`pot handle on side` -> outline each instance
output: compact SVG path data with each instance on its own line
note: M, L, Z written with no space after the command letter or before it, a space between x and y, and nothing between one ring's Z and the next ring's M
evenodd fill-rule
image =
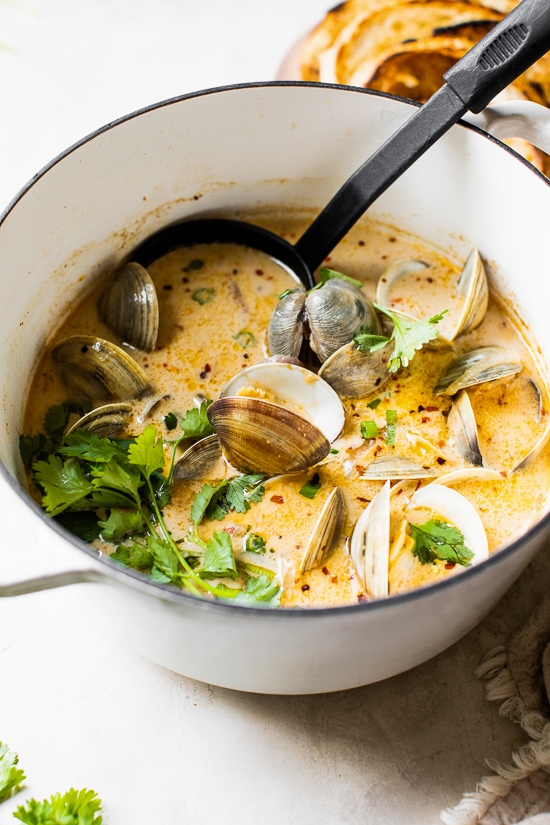
M23 500L9 485L4 483L0 500L0 520L3 536L0 548L0 598L21 595L78 583L103 581L107 577L97 561L61 539Z
M508 100L488 106L478 114L467 113L463 119L489 133L499 140L503 140L507 138L522 138L550 156L550 109L532 101L522 100Z

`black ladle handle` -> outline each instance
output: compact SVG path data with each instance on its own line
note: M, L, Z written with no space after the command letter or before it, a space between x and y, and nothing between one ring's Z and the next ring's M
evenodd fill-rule
M298 241L294 249L312 272L316 269L367 209L394 181L468 110L477 113L505 87L550 49L550 0L524 0L502 20L444 75L445 84L395 132L343 185Z

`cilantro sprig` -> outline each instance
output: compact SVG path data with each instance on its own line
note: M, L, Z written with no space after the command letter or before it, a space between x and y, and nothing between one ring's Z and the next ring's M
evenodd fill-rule
M461 565L466 567L470 565L474 554L464 543L464 536L459 529L444 521L435 519L431 519L422 525L408 524L415 543L412 551L422 564L430 564L438 560Z
M20 789L21 784L26 777L23 770L17 767L19 759L17 754L9 750L7 745L0 742L0 802L6 800Z
M365 353L373 353L383 348L390 342L394 341L394 349L388 363L388 370L394 374L399 368L408 366L418 350L438 336L439 332L436 326L442 319L448 310L444 311L426 319L417 320L392 311L373 303L374 307L393 321L393 330L389 337L372 334L369 330L363 330L355 335L354 340L360 352Z
M76 790L72 788L64 794L57 793L42 801L31 799L24 804L18 807L13 816L26 825L102 825L103 817L99 814L101 810L101 800L95 791L86 789Z
M171 444L172 456L167 462L163 441L154 426L149 425L133 440L115 440L81 429L63 438L54 452L32 464L33 478L42 492L42 504L47 513L87 540L101 539L118 545L110 558L121 564L145 572L154 580L184 588L197 595L207 593L216 598L236 598L241 593L246 593L246 599L252 602L252 594L258 592L260 601L267 601L266 588L255 589L248 583L251 577L265 576L272 581L274 575L262 569L252 575L246 565L239 567L235 558L230 535L222 531L206 542L201 539L198 528L203 519L221 520L231 511L243 513L264 496L263 474L238 476L215 485L206 483L196 496L191 513L193 528L187 538L197 547L183 550L168 529L163 510L170 501L172 478L176 449L182 440L202 437L212 432L206 411L211 402L205 401L199 407L188 411L181 421L181 435ZM223 583L212 583L210 579L234 579L244 578L244 587L228 587Z

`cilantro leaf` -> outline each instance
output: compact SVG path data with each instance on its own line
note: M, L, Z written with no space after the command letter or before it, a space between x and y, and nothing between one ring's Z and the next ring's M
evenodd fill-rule
M127 454L123 447L106 437L101 437L84 429L79 429L63 438L63 445L59 448L59 452L63 455L77 457L92 462L108 462L115 458L119 460L127 460Z
M233 552L231 538L228 533L223 531L219 532L215 532L212 537L207 543L203 566L200 571L200 575L204 578L219 578L229 577L235 580L238 576L235 558Z
M70 458L63 462L59 456L50 455L47 461L39 461L32 464L35 478L45 492L42 503L48 513L53 516L57 515L68 507L78 502L94 489L92 483L86 476L80 464L75 459Z
M148 425L142 433L136 438L134 443L130 444L128 451L128 461L132 464L138 466L145 476L148 479L154 471L163 469L165 461L162 440L157 437L157 431L154 426Z
M98 524L101 529L101 536L103 540L112 542L120 540L123 536L140 531L143 527L143 515L137 510L127 510L112 508L107 519L103 521L99 521Z
M406 367L420 348L425 344L435 339L439 333L435 325L445 316L446 310L427 319L416 320L377 305L373 304L377 310L389 317L395 325L389 340L394 342L394 350L387 365L390 372L395 372L402 366Z
M153 572L158 571L165 577L164 581L177 582L181 577L178 559L175 552L168 542L164 540L157 535L147 536L147 546L153 558Z
M44 420L44 429L47 435L57 438L61 437L67 425L70 415L74 413L80 417L89 411L92 405L85 404L70 399L58 405L54 405L47 410Z
M353 337L359 351L364 354L376 352L378 350L384 347L391 339L385 336L370 333L369 329L363 329Z
M253 474L251 475L243 475L231 480L227 486L225 496L230 509L240 513L247 512L250 508L250 502L260 502L266 490L261 483L265 476L264 474Z
M93 478L93 482L95 489L108 489L117 490L132 497L138 505L140 500L138 491L142 481L139 471L128 465L124 466L115 459L112 459L106 463L97 465L92 468L91 474Z
M153 556L147 548L136 542L135 543L119 545L115 551L108 557L119 563L131 568L141 570L148 570L152 568L153 564Z
M10 750L7 745L0 742L0 802L4 801L13 794L17 792L22 781L26 778L23 770L17 768L18 760L18 755Z
M181 423L184 438L200 438L213 434L213 429L207 416L207 409L212 403L211 399L201 403L199 408L192 408L187 411Z
M205 483L197 493L194 499L191 510L191 519L197 526L202 521L212 500L219 490L227 486L228 481L223 481L217 485L213 485L209 483Z
M74 512L69 509L56 516L55 520L61 524L66 529L86 542L91 543L100 536L101 528L98 524L98 520L95 513L81 510Z
M346 281L361 289L362 285L363 285L361 281L352 278L340 272L327 267L324 267L319 270L320 284L315 288L319 288L320 285L324 285L328 280L337 279Z
M170 412L163 417L163 421L165 426L168 430L174 430L177 426L177 417L175 413Z
M415 545L412 552L422 564L428 564L438 560L447 561L465 566L469 566L474 555L472 551L464 545L464 536L460 530L444 521L431 519L422 525L409 524L412 536L415 541Z
M240 592L235 598L235 602L242 604L257 605L257 603L269 603L269 607L276 607L280 604L281 588L275 579L267 575L263 574L257 577L252 577L248 579L245 589Z
M25 805L19 806L13 814L14 817L27 825L101 825L103 818L95 815L101 811L101 802L95 791L83 789L78 791L72 788L63 795L56 793L49 800L45 799L41 802L34 799L27 801Z

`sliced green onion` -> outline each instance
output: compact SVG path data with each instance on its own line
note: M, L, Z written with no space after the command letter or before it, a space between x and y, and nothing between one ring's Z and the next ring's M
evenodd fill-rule
M389 446L394 446L396 439L397 410L386 410L386 436L385 443Z
M381 398L379 397L374 399L367 403L367 406L371 409L375 410L378 407L381 402Z
M210 287L204 287L196 290L192 293L192 299L201 305L205 305L214 299L215 295L215 289Z
M254 335L251 331L247 330L242 330L234 336L233 335L234 340L244 349L245 349L256 344L256 340Z
M252 553L261 554L265 553L266 548L265 541L259 534L253 533L249 533L246 538L245 545L245 550Z
M339 454L339 450L335 448L330 448L330 454L335 454L333 455Z
M322 485L317 473L299 490L299 494L307 498L312 499L316 496Z
M376 438L378 434L378 426L374 420L365 420L360 422L360 426L361 436L365 439L369 439Z

